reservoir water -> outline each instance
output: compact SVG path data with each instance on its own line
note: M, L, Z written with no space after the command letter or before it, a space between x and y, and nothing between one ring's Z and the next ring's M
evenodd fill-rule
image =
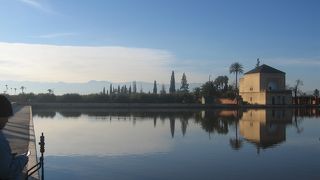
M106 179L135 180L148 179L152 180L169 179L273 179L320 179L320 117L319 109L260 109L238 110L191 110L153 109L128 110L122 109L117 110L89 109L33 109L33 116L37 140L39 140L40 133L44 132L46 139L45 166L45 179Z

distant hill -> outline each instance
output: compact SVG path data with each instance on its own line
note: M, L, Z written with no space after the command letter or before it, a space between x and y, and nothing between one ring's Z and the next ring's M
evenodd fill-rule
M6 85L8 85L8 89L7 93L11 94L15 94L14 88L17 88L16 94L21 92L20 86L26 87L25 92L27 93L31 92L36 93L46 93L48 89L53 89L55 94L59 95L67 93L92 94L90 93L100 93L105 86L107 92L109 89L111 83L116 89L119 85L121 86L126 85L128 88L133 82L116 83L108 81L98 81L92 80L87 82L81 83L77 83L55 82L46 82L24 81L0 81L0 92L6 91ZM143 92L152 92L153 87L153 83L149 82L137 81L137 90L139 93L142 86ZM201 83L190 83L189 88L191 90L202 85ZM166 90L168 93L169 84L165 84ZM177 90L180 86L180 83L176 83ZM158 84L158 92L161 88L161 84Z

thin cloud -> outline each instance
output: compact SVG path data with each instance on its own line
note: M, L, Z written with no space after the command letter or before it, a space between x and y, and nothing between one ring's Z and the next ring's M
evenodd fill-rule
M37 38L50 39L64 37L76 36L78 34L76 33L52 33L50 34L46 34L34 36L32 36L30 37Z
M0 70L6 79L19 80L45 81L52 82L58 81L71 82L85 82L91 80L108 80L121 82L122 81L145 80L143 81L166 80L170 73L170 67L175 57L171 52L165 50L144 48L136 48L116 46L103 46L99 47L91 46L65 46L34 44L12 43L0 43L0 60L10 61L11 65L4 65L0 66Z
M42 7L38 0L20 0L20 1L25 3L36 8L42 8Z
M46 6L41 3L40 4L40 0L20 0L20 2L24 3L30 6L43 12L52 14L56 14L56 12L51 9L50 8Z

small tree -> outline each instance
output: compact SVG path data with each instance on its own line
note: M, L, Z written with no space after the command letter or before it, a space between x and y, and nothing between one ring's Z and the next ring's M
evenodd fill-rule
M166 89L164 84L162 84L160 94L162 94L162 95L166 94Z
M128 91L129 95L130 94L132 93L132 89L130 84Z
M124 86L123 90L124 88L123 93L126 94L128 93L128 90L125 84Z
M211 103L213 102L215 95L216 97L217 91L216 87L212 81L210 81L206 82L206 83L202 85L201 90L201 94L204 98L205 96L206 102Z
M193 93L194 99L195 97L195 102L198 102L201 97L201 88L200 87L195 87L197 88L194 88Z
M218 76L213 82L216 88L220 90L223 89L224 85L224 77L222 76Z
M319 97L319 90L317 89L315 89L313 93L314 96Z
M187 79L185 73L183 73L181 81L181 84L180 91L184 93L188 93L189 91L189 85L187 81Z
M143 88L141 83L140 85L140 92L142 95L143 92Z
M133 81L132 84L132 91L133 93L137 93L137 88L136 81Z
M298 78L295 82L295 84L292 89L293 89L295 99L295 103L296 105L298 101L297 100L297 95L300 90L300 87L303 86L303 81L299 79Z
M157 94L157 83L155 79L153 89L153 94Z
M229 79L228 76L223 76L223 80L222 81L224 85L224 90L227 91L228 89L228 83Z
M113 92L113 89L112 84L110 84L109 90L110 96Z
M53 94L53 89L48 89L47 92L48 90L48 94Z
M175 85L175 80L174 71L172 71L170 83L169 93L171 93L171 94L176 92Z

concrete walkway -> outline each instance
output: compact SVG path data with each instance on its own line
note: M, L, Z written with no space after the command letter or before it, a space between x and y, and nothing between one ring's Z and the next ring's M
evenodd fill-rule
M12 150L12 153L16 153L19 154L27 152L29 150L31 151L31 155L29 157L29 162L26 169L25 170L31 167L37 163L37 160L35 138L33 123L32 115L32 111L30 106L18 106L14 107L14 116L11 117L3 130L3 132L9 142L10 146ZM28 179L39 179L39 174L37 173L32 177Z

